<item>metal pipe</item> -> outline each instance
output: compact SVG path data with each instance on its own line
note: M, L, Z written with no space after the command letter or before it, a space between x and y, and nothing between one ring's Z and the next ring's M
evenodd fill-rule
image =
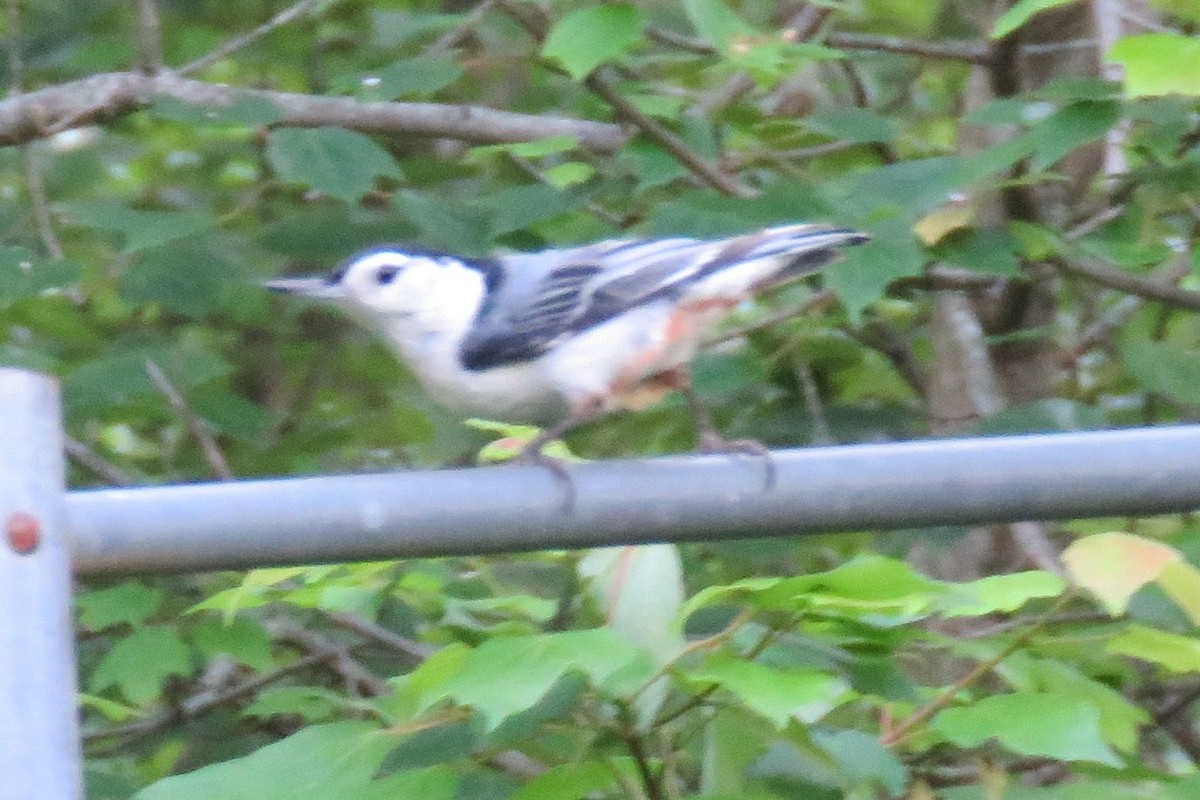
M563 487L546 468L522 466L81 491L68 494L74 566L81 573L171 572L253 566L582 547L663 541L710 540L841 531L1182 512L1200 508L1200 425L1161 428L839 446L775 452L776 486L765 489L763 459L751 456L701 456L598 462L570 466L578 497L571 513L563 512Z
M27 371L0 368L0 585L0 656L5 662L0 674L0 799L77 800L83 796L71 598L71 580L66 529L64 460L58 387L53 378Z

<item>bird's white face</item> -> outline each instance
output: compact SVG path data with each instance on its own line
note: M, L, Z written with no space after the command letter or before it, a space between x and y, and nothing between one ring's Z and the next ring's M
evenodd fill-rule
M431 300L443 292L448 284L457 281L454 273L465 268L430 255L412 255L393 250L380 250L364 254L346 262L334 276L333 286L339 287L349 303L376 315L411 315L429 308Z
M329 276L322 278L286 278L270 281L265 284L270 289L330 302L379 322L389 319L435 315L449 303L474 311L477 306L474 300L482 291L483 277L480 272L451 257L425 253L415 254L388 248L379 248L350 258Z

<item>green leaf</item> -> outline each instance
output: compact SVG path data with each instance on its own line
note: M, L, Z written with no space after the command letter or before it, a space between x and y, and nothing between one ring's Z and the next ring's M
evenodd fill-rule
M575 800L618 788L618 775L614 772L613 765L607 761L583 761L583 762L563 764L547 770L527 783L512 796L511 800Z
M742 602L760 610L793 612L816 608L826 612L868 616L880 625L893 616L897 622L932 610L934 599L944 591L943 586L916 573L907 565L895 559L872 555L857 558L830 571L787 578L748 578L726 585L708 587L690 598L681 609L680 618L685 620L699 609L710 605Z
M346 706L344 699L332 691L320 687L300 686L278 686L269 688L256 695L254 701L241 712L244 717L267 717L293 714L302 717L306 723L319 722L327 719Z
M835 291L852 319L857 321L866 307L883 296L891 282L902 277L919 274L923 269L925 258L906 220L898 215L861 225L872 234L872 242L864 246L845 249L840 263L835 263L825 270L824 279L827 286Z
M0 247L0 306L12 302L75 283L82 275L82 268L76 263L64 260L50 261L36 257L23 247Z
M583 672L598 688L620 678L623 685L645 679L652 671L651 663L643 653L627 643L610 629L601 628L533 636L502 637L488 640L465 656L458 671L424 697L424 705L429 705L448 698L473 707L484 720L486 729L490 731L506 718L531 707L567 672Z
M1175 94L1200 97L1200 39L1171 33L1149 33L1124 37L1116 42L1107 54L1107 59L1125 66L1125 91L1128 96L1135 97Z
M271 132L267 148L268 161L282 180L301 183L349 204L354 203L373 188L376 176L400 178L400 171L389 153L364 134L339 128L318 128L314 129L280 128Z
M724 53L728 52L731 44L740 39L757 35L757 31L737 15L724 0L683 0L683 8L698 35Z
M554 166L546 170L543 174L544 180L550 185L558 189L562 189L588 181L596 172L595 168L585 162L566 162Z
M1007 9L997 20L990 35L993 40L1001 39L1023 26L1032 17L1044 11L1073 3L1076 0L1021 0Z
M310 726L287 738L261 748L247 756L202 768L187 774L165 778L138 793L134 800L226 800L255 796L268 796L293 800L319 800L372 797L363 793L376 783L373 778L387 754L395 745L395 736L372 723L357 721ZM434 788L445 783L445 777L421 787L422 791L415 795L427 800L449 799L444 789ZM271 787L266 795L253 787Z
M78 700L80 705L85 708L92 709L102 714L109 721L121 722L126 721L139 715L141 711L137 706L122 704L99 696L86 693L79 693Z
M682 673L690 680L699 684L716 683L738 697L748 708L766 718L778 729L782 729L793 720L808 723L816 722L847 698L848 686L841 679L817 670L774 668L761 663L723 656L708 659L703 667Z
M125 237L124 251L130 253L169 243L207 231L216 226L216 219L208 211L192 210L186 211L136 210L111 202L85 201L62 201L54 206L71 224L116 232Z
M952 743L964 747L977 747L992 739L1018 754L1070 761L1090 761L1112 766L1120 766L1122 762L1105 742L1101 732L1099 709L1077 696L1052 692L1015 692L985 698L969 706L946 709L935 716L931 724Z
M577 137L569 135L557 135L549 137L523 142L492 144L472 148L469 152L469 158L473 161L480 160L484 156L489 156L496 153L510 153L515 156L532 159L542 158L546 156L569 151L579 146L579 141Z
M815 743L835 759L842 771L859 782L877 784L887 790L890 795L897 797L902 796L909 777L907 769L899 757L881 743L878 737L863 731L850 729L829 731L814 728L812 735Z
M90 691L99 692L114 686L130 701L143 704L157 697L165 680L171 676L189 676L193 670L189 650L173 629L166 626L146 626L137 629L130 635L118 641L100 661L88 682Z
M185 242L166 247L156 247L145 252L137 262L122 275L120 285L123 298L135 303L156 303L167 311L190 317L201 317L223 309L226 302L232 294L244 292L245 288L240 272L218 249L206 246L207 242Z
M459 198L442 196L431 192L420 192L405 190L393 195L392 204L395 212L420 229L422 243L432 247L442 248L450 252L469 254L484 252L492 249L486 212L477 205Z
M1170 343L1143 338L1143 334L1131 333L1121 338L1120 351L1124 365L1146 392L1163 395L1173 401L1189 407L1200 407L1200 398L1195 389L1200 385L1200 352Z
M224 654L242 664L257 670L264 671L272 667L271 640L261 625L246 616L240 616L226 622L213 618L203 620L192 632L192 639L200 651L209 659Z
M1175 672L1200 672L1200 640L1195 636L1187 636L1138 625L1131 625L1119 634L1110 639L1106 648L1109 653L1124 655L1161 665Z
M933 251L939 260L955 266L991 274L1014 276L1020 274L1018 255L1020 246L1016 238L1007 231L995 229L975 229L950 234L940 241Z
M1165 13L1175 17L1195 23L1200 23L1200 0L1150 0L1151 5Z
M1200 625L1200 570L1186 562L1179 561L1166 564L1158 578L1158 585L1187 615L1193 625Z
M94 632L119 624L139 624L157 612L163 598L163 592L130 580L111 587L89 591L78 595L75 601L79 609L80 624L85 628Z
M1083 144L1102 138L1119 119L1119 105L1110 101L1081 101L1066 106L1035 125L1031 130L1034 143L1034 152L1030 164L1033 170L1040 171L1049 167Z
M1087 677L1072 665L1056 659L1033 657L1026 651L1015 653L1003 661L997 668L1000 675L1016 690L1024 692L1048 692L1057 696L1077 698L1096 708L1100 715L1099 721L1100 731L1107 743L1128 754L1136 749L1139 738L1139 728L1151 720L1145 710L1124 697L1120 692L1105 684Z
M944 617L977 616L995 613L1011 613L1033 599L1058 597L1068 585L1063 579L1051 573L1043 571L1027 571L991 576L961 584L949 584L947 593L938 599L938 607Z
M396 61L372 76L361 81L360 99L366 101L391 100L408 97L425 98L459 80L464 73L454 56L448 53L428 53Z
M861 143L884 142L892 140L896 131L894 122L886 117L864 108L849 108L816 112L804 118L804 124L813 130L836 139Z
M86 413L92 415L146 396L158 396L160 392L147 375L146 361L151 360L164 370L176 388L181 391L226 375L232 368L221 357L192 345L175 346L165 343L129 350L111 349L99 358L84 363L67 375L63 382L64 400L68 414Z
M543 57L556 61L575 79L582 79L604 62L616 58L631 49L642 37L642 13L635 7L625 3L613 3L577 9L560 20L550 29L541 51Z
M544 221L551 220L584 207L589 201L588 190L563 191L540 183L509 187L490 194L486 199L491 212L490 225L491 236L496 237L522 230Z

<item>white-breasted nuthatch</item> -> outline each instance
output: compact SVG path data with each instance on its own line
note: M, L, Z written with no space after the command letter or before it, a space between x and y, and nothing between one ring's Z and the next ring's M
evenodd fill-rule
M688 366L704 336L739 303L767 289L818 270L834 258L838 247L866 242L870 237L859 231L815 225L786 225L716 241L681 238L608 240L586 246L488 258L465 258L425 249L400 246L374 247L349 258L326 278L282 278L265 283L269 289L332 302L380 332L435 399L452 408L505 421L557 422L529 445L525 453L540 461L542 445L576 424L613 409L642 407L672 390L685 391L696 417L703 448L720 449L721 441L691 390Z

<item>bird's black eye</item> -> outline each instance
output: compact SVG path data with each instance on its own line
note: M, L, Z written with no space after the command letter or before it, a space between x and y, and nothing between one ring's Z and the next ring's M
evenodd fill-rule
M377 269L375 273L375 282L379 285L386 285L391 283L399 273L400 269L396 266L384 266Z

